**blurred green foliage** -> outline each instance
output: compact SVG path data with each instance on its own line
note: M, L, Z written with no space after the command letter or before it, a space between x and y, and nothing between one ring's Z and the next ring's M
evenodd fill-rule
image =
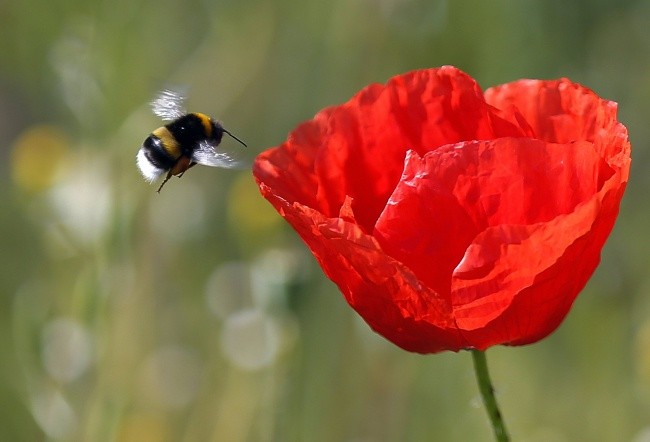
M364 85L416 68L453 64L468 72L485 87L521 78L569 77L620 103L620 118L630 129L634 158L632 176L619 221L605 249L602 264L558 332L538 344L521 348L494 348L487 353L501 405L514 440L539 441L645 441L650 439L650 263L647 202L650 126L650 4L645 1L476 1L375 0L293 1L59 1L9 0L0 4L0 170L0 226L4 253L0 267L0 439L10 441L59 440L108 441L443 441L492 440L467 353L413 356L397 349L369 331L325 277L301 242L258 194L250 173L197 168L168 184L160 195L140 178L133 159L141 142L159 123L146 106L159 88L172 85L190 86L190 108L213 114L249 144L249 157L283 141L288 131L323 107L344 101Z

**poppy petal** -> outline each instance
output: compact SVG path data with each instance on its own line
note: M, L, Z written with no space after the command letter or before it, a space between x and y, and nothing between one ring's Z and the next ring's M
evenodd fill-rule
M449 302L418 280L409 269L398 261L385 254L375 239L365 233L356 225L338 218L328 218L308 207L295 203L291 204L275 195L271 188L262 183L260 187L263 194L295 229L308 246L329 278L336 283L348 302L366 321L375 331L408 350L421 353L436 352L448 349L450 343L456 350L467 346L454 323Z

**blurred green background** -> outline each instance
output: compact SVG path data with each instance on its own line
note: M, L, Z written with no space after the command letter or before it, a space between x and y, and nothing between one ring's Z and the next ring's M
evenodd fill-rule
M528 347L490 349L488 358L502 408L514 441L650 441L650 267L648 143L650 136L650 3L644 0L517 1L337 0L327 2L286 0L158 1L6 0L0 4L0 176L2 255L0 266L0 441L489 441L493 438L479 398L468 352L424 356L405 353L369 331L322 273L300 240L260 196L249 172L196 167L180 180L172 179L160 195L142 180L134 164L135 153L146 136L160 124L146 104L164 86L181 85L190 87L189 108L213 115L249 144L248 158L283 141L293 127L326 106L343 102L363 86L415 68L453 64L471 74L484 88L520 78L571 78L620 103L620 118L630 129L634 158L632 176L617 225L603 252L603 262L562 326L546 340Z

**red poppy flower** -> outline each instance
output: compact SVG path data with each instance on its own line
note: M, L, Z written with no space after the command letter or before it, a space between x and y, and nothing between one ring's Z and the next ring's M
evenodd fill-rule
M594 92L566 79L552 81L522 80L482 91L472 78L452 66L411 72L391 79L386 85L369 85L345 104L325 109L293 131L286 142L257 156L253 172L263 194L306 242L329 278L336 283L349 303L375 331L406 350L424 353L471 348L482 350L495 344L523 345L546 337L559 325L598 264L602 247L613 226L629 174L630 148L626 128L616 120L616 104L599 98Z

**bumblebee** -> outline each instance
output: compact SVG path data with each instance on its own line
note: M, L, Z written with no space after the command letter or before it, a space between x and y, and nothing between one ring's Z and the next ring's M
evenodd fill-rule
M245 147L245 143L225 129L220 123L203 113L186 113L183 107L184 98L180 93L169 90L164 90L151 102L152 112L169 123L154 130L144 141L136 156L136 163L143 176L147 181L152 182L166 172L166 176L156 192L160 192L165 183L173 176L181 177L187 170L197 164L215 167L228 168L236 168L241 166L237 153L227 152L219 148L224 132Z

